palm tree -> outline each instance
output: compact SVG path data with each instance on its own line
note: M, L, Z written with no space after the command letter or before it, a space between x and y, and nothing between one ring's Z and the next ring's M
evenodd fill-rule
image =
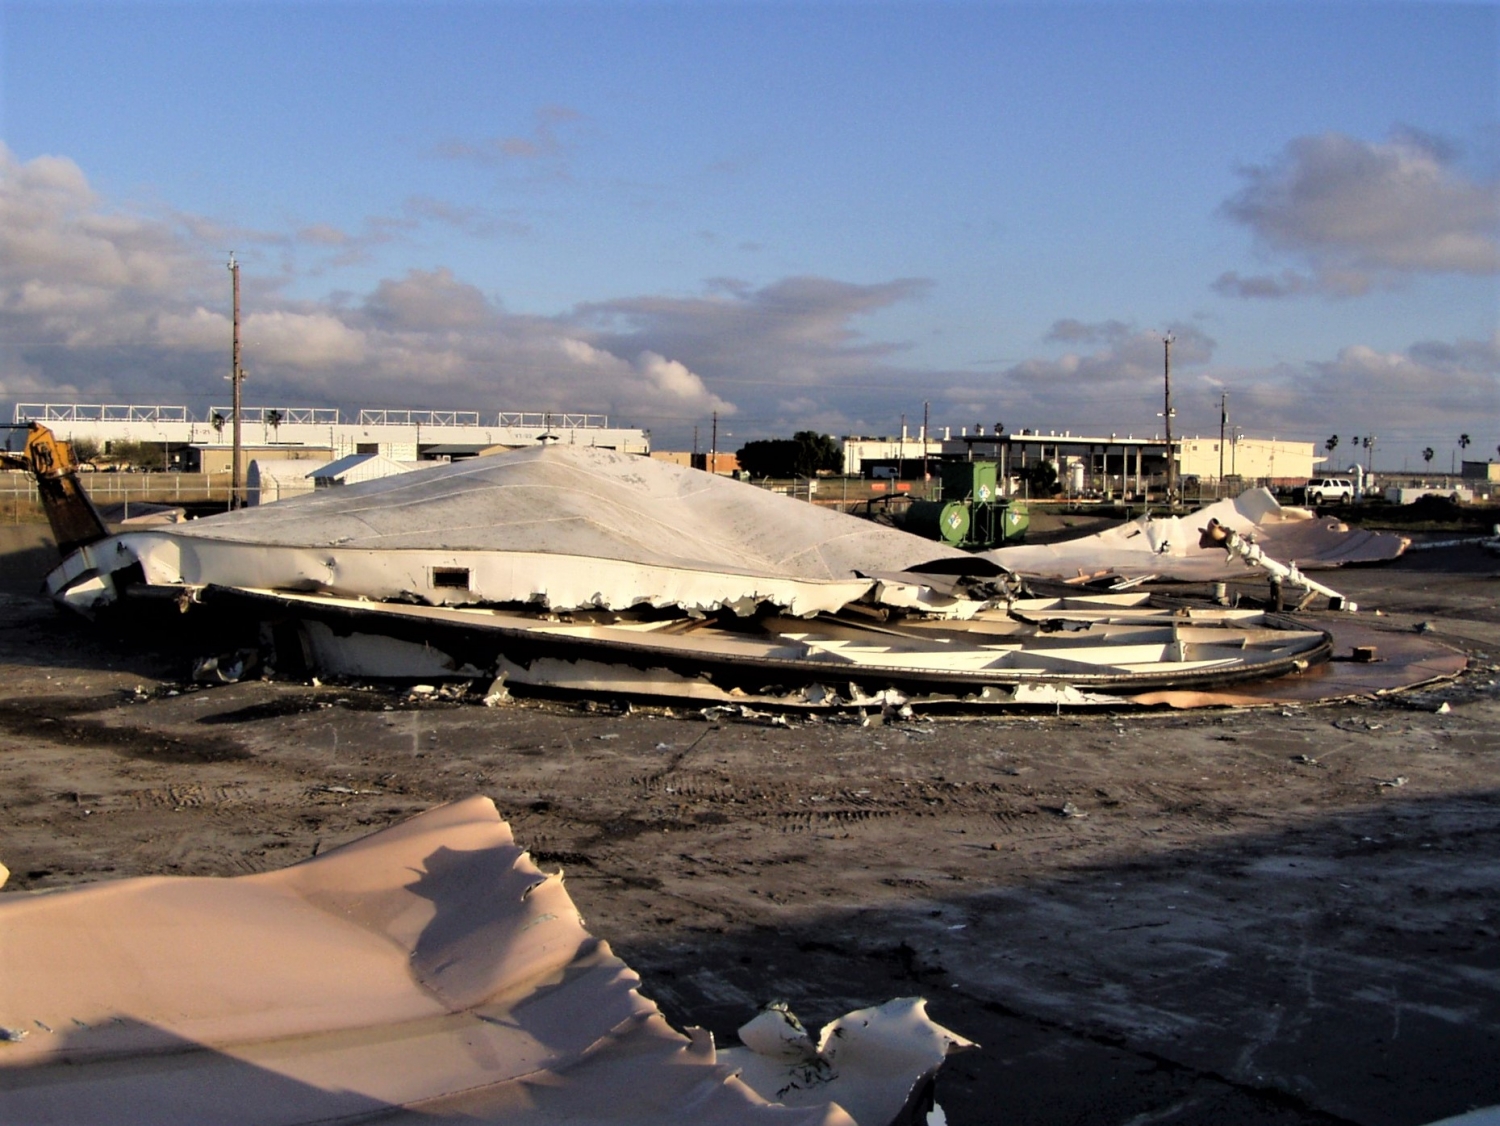
M1433 447L1426 447L1422 452L1422 457L1426 463L1430 464L1435 454Z
M1470 435L1466 433L1462 433L1459 437L1457 443L1459 450L1466 450L1471 443ZM1450 467L1450 473L1457 473L1456 457L1451 460Z
M275 441L279 441L279 426L283 419L283 415L279 410L271 409L266 412L264 417L266 424L270 426L275 434Z
M1330 455L1339 446L1339 437L1336 435L1332 435L1325 441L1325 449Z

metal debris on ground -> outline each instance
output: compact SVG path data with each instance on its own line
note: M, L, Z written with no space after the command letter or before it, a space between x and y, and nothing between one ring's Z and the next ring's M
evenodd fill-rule
M1194 549L1205 527L1212 523L1252 540L1268 557L1287 560L1301 571L1398 558L1411 544L1407 537L1355 528L1300 508L1285 508L1264 488L1256 488L1181 517L1148 514L1098 534L1056 544L1001 547L984 555L1013 573L1069 580L1083 574L1105 573L1126 577L1149 574L1178 581L1214 581L1243 575L1243 565Z
M230 653L199 658L193 663L192 680L201 683L237 683L259 665L259 655L256 649L243 648Z
M0 896L0 932L6 935L6 971L0 981L0 1120L81 1125L119 1121L121 1106L143 1126L270 1120L290 1125L352 1120L514 1122L518 1105L539 1122L612 1121L625 1109L631 1121L875 1126L930 1107L933 1077L948 1054L972 1044L928 1019L921 998L903 998L850 1014L827 1025L817 1043L767 1033L764 1015L744 1026L741 1047L719 1050L707 1031L677 1032L638 990L638 976L584 926L559 874L543 873L514 841L488 798L472 798L427 811L401 824L279 871L232 878L151 877L94 883L41 896ZM65 1034L31 1036L24 1024Z
M919 711L1224 704L1223 687L1297 674L1326 664L1333 652L1330 629L1263 610L1187 606L1144 590L1046 597L1006 570L1007 548L980 556L698 471L606 450L548 446L370 480L191 522L108 534L81 492L55 502L77 531L46 585L55 601L86 616L149 616L167 606L171 621L257 641L260 661L285 675L416 682L411 699L459 699L468 691L452 682L493 677L483 702L495 706L513 689L578 698L749 705L778 716L815 709L905 719ZM1255 491L1198 514L1259 562L1320 592L1297 567L1390 556L1406 541L1361 537L1280 507ZM1143 540L1153 565L1125 577L1121 587L1179 573L1168 561L1196 558L1198 571L1213 562L1171 520L1099 542L1120 562ZM1262 559L1261 543L1315 544L1318 550L1285 566ZM252 666L211 657L199 675L236 680ZM1402 687L1401 671L1392 670L1380 688Z

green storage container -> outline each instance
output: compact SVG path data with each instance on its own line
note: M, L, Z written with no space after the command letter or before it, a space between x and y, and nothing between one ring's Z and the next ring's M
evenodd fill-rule
M1029 526L1029 507L1024 503L1013 500L996 506L997 543L1013 542L1023 539Z
M909 507L904 519L906 531L955 546L963 544L969 535L971 521L968 505L961 501L915 501Z
M957 501L969 500L980 504L991 503L998 498L996 463L987 461L942 462L940 466L944 500Z
M1025 503L1008 499L1002 499L995 503L972 505L970 539L964 546L971 546L983 549L995 547L1005 543L1013 543L1023 538L1029 525L1029 509Z

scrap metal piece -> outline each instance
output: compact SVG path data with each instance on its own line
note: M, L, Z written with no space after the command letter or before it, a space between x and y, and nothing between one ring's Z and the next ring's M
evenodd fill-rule
M761 1095L792 1107L809 1107L832 1098L861 1126L883 1126L888 1123L924 1123L933 1106L931 1079L949 1053L979 1046L930 1020L922 998L903 998L848 1014L823 1027L816 1045L795 1016L783 1005L772 1005L738 1030L743 1047L722 1049L720 1061L740 1068L740 1079Z
M508 684L612 695L665 695L716 703L752 695L779 697L791 706L830 707L832 699L810 706L801 693L806 685L853 682L843 701L852 706L902 706L912 697L1008 690L994 700L1015 704L1018 685L1048 685L1047 704L1099 703L1098 693L1206 686L1279 675L1326 659L1332 652L1325 632L1257 611L1212 609L1185 614L1178 608L1150 606L1148 594L1016 601L1009 612L988 611L968 620L907 621L900 629L859 618L725 617L684 632L679 618L607 616L558 621L555 616L498 610L371 603L325 596L209 589L204 605L278 621L296 617L319 672L358 677L476 677L480 668L506 674ZM1053 620L1089 627L1052 630Z
M101 882L42 895L0 896L6 968L0 983L0 1121L88 1124L129 1120L142 1126L298 1124L335 1121L520 1123L537 1126L589 1121L878 1126L896 1094L919 1088L950 1047L968 1043L925 1019L920 1001L907 1000L845 1017L819 1047L841 1070L839 1083L789 1104L742 1081L706 1032L678 1033L637 990L641 980L603 942L587 934L559 874L547 875L517 846L489 799L476 797L442 807L285 870L232 878L153 877Z
M1329 598L1330 608L1356 612L1357 605L1338 592L1303 575L1295 563L1285 565L1266 555L1263 548L1247 535L1243 535L1211 518L1201 533L1199 543L1200 548L1223 547L1228 558L1237 558L1248 566L1261 568L1268 573L1277 592L1277 601L1281 584L1288 582L1303 589L1307 595L1298 608L1303 609L1316 593Z
M1350 527L1335 519L1320 517L1305 509L1281 506L1266 489L1258 488L1208 506L1183 517L1145 515L1097 534L1056 544L1003 547L984 553L984 557L1015 573L1070 580L1082 574L1108 573L1127 577L1148 574L1179 581L1213 581L1241 574L1235 563L1197 551L1198 530L1211 520L1242 535L1252 535L1266 552L1303 570L1335 567L1354 562L1371 562L1397 558L1412 542L1405 536Z

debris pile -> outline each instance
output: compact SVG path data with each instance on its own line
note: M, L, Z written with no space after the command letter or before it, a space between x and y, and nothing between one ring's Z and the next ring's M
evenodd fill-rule
M984 555L1010 572L1069 580L1110 575L1126 578L1143 575L1179 581L1211 581L1242 576L1245 566L1223 554L1200 549L1199 540L1211 522L1257 545L1265 555L1302 571L1394 559L1410 546L1409 538L1392 533L1353 528L1331 517L1319 517L1307 509L1282 507L1266 489L1255 488L1182 517L1145 515L1100 533L1057 544L1001 547Z
M327 675L420 682L491 681L488 704L505 703L511 688L585 696L666 698L710 705L849 710L886 716L900 707L1118 706L1150 692L1215 692L1227 685L1302 673L1331 657L1332 634L1265 610L1216 606L1197 608L1144 591L1039 598L1018 574L1042 551L1128 575L1137 555L1154 573L1224 574L1225 553L1201 548L1189 523L1220 529L1242 557L1322 592L1297 567L1399 551L1405 540L1350 534L1253 492L1189 518L1141 522L1072 544L974 554L703 472L601 449L544 446L362 482L185 524L107 534L80 542L47 579L56 601L89 616L154 608L178 629L206 622L220 657L199 665L200 679L235 680L257 667L292 676ZM1266 556L1275 546L1298 549L1285 567Z

